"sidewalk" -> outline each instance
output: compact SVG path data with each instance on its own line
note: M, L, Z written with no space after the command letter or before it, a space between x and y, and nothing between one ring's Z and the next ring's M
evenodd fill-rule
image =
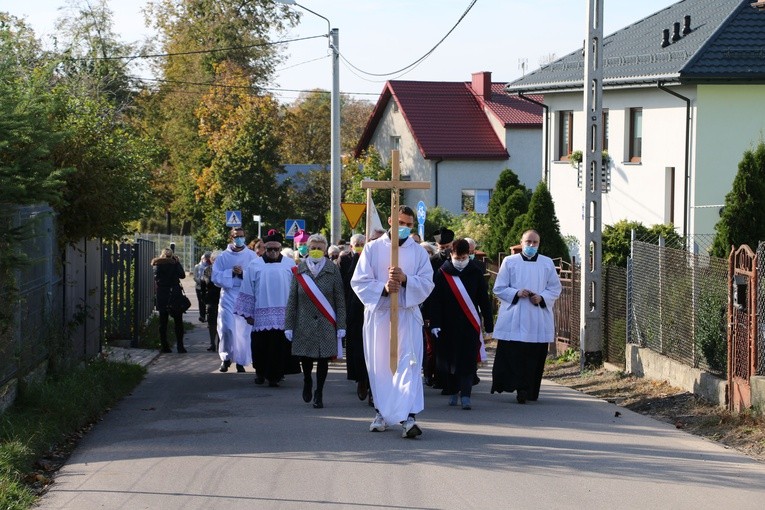
M42 509L255 509L434 509L473 508L630 509L663 508L697 510L711 508L761 509L765 500L765 466L741 454L636 413L544 380L539 402L517 405L513 394L490 395L490 367L480 368L481 383L474 388L471 412L447 405L447 398L425 387L425 411L417 417L424 434L415 440L401 439L401 427L393 423L385 433L368 432L374 411L356 397L355 385L346 379L343 363L332 364L324 392L325 409L315 409L301 400L302 376L291 375L277 388L255 385L252 366L244 373L220 373L218 354L205 351L209 343L205 326L191 310L185 317L196 324L187 339L188 354L160 354L149 365L146 379L87 433L39 504Z

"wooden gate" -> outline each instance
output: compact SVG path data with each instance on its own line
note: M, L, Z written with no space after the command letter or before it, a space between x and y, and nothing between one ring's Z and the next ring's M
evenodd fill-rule
M755 253L746 245L742 245L736 250L732 249L729 258L729 265L728 336L728 408L737 412L751 407L751 393L750 378L755 372L756 311L757 263Z
M580 306L580 280L576 265L568 263L559 259L555 259L558 270L562 288L561 293L554 306L554 311L556 336L555 347L557 354L561 354L568 349L579 350Z

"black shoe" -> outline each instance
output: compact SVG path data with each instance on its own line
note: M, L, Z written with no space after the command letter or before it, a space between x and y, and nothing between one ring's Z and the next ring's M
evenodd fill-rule
M239 364L236 364L236 370L238 373L242 373L246 372L244 366Z
M229 360L224 360L223 362L222 360L219 370L221 372L227 372L231 364L231 361Z
M361 380L357 382L357 396L359 400L363 400L367 398L368 390L368 385L366 381L365 380Z
M302 396L303 400L307 403L310 402L313 396L312 387L312 378L304 378L304 382Z
M516 399L519 404L525 404L527 401L528 396L527 391L523 390L519 390L517 394L517 395Z
M213 345L212 345L206 349L208 350L206 351L211 352L215 352L217 350L215 346Z
M261 376L257 375L256 376L254 382L255 384L260 385L264 384L265 380L265 378Z
M425 377L425 385L429 387L432 387L433 385L433 381L432 377Z
M203 323L207 321L206 320L205 317L199 317L198 321Z
M322 392L321 390L317 390L314 395L314 398L313 407L319 409L325 407L323 406L322 397Z
M178 347L177 352L180 353L187 353L187 349L186 351L185 347Z

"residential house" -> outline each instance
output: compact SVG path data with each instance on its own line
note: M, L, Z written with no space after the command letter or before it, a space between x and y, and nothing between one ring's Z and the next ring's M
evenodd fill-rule
M533 102L505 94L504 83L492 83L490 72L473 73L471 82L387 81L355 151L357 157L370 146L375 147L386 164L390 161L391 150L399 149L402 178L430 181L432 185L429 190L404 190L401 202L414 207L421 199L429 207L440 206L454 213L475 211L485 213L491 193L501 171L510 167L527 187L534 188L541 179L541 145L542 107ZM543 98L536 96L530 99L538 101Z
M713 233L726 194L730 191L742 153L764 139L765 127L765 13L753 7L750 0L682 0L603 39L603 144L610 157L605 176L609 188L602 198L602 221L604 225L623 219L639 221L648 226L655 224L675 224L679 233L698 237ZM578 184L578 172L568 161L573 151L585 149L585 120L583 112L583 52L581 48L505 86L509 94L544 94L544 159L548 170L546 178L553 196L562 233L584 238L583 209L584 195Z

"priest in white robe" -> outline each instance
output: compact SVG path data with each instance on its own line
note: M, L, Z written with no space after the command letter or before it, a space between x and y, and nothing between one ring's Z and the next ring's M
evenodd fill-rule
M507 257L503 260L497 275L493 291L500 304L493 335L498 342L493 366L491 394L516 391L516 401L521 404L538 399L549 342L553 342L555 333L553 306L561 291L559 276L552 259L538 253L541 236L534 230L526 230L521 239L522 252Z
M294 260L281 254L283 238L277 231L272 230L264 237L265 251L263 257L252 263L245 269L243 285L234 309L235 314L242 316L251 326L252 334L250 338L251 356L256 372L255 384L262 384L267 381L270 387L278 387L280 381L286 373L300 373L298 361L291 354L290 344L284 334L286 310L293 274Z
M247 325L244 318L233 313L236 301L242 285L244 269L254 260L258 258L255 252L247 248L245 241L245 234L242 228L231 229L230 236L231 241L226 250L216 258L212 268L212 280L214 284L221 288L217 326L219 340L219 355L221 360L220 371L225 373L232 362L236 363L238 372L245 372L244 366L251 363L250 332L251 327Z
M399 267L390 267L391 240L390 232L365 245L351 280L351 287L365 307L363 332L365 358L374 402L378 414L370 426L370 431L384 431L388 424L401 423L404 429L402 437L417 437L421 431L415 420L415 415L424 409L423 385L421 375L423 352L422 330L423 322L420 307L434 288L432 269L427 252L409 236L414 220L414 212L408 206L400 206L398 213L398 222L393 228L399 228ZM398 290L398 364L395 373L390 372L390 290Z

